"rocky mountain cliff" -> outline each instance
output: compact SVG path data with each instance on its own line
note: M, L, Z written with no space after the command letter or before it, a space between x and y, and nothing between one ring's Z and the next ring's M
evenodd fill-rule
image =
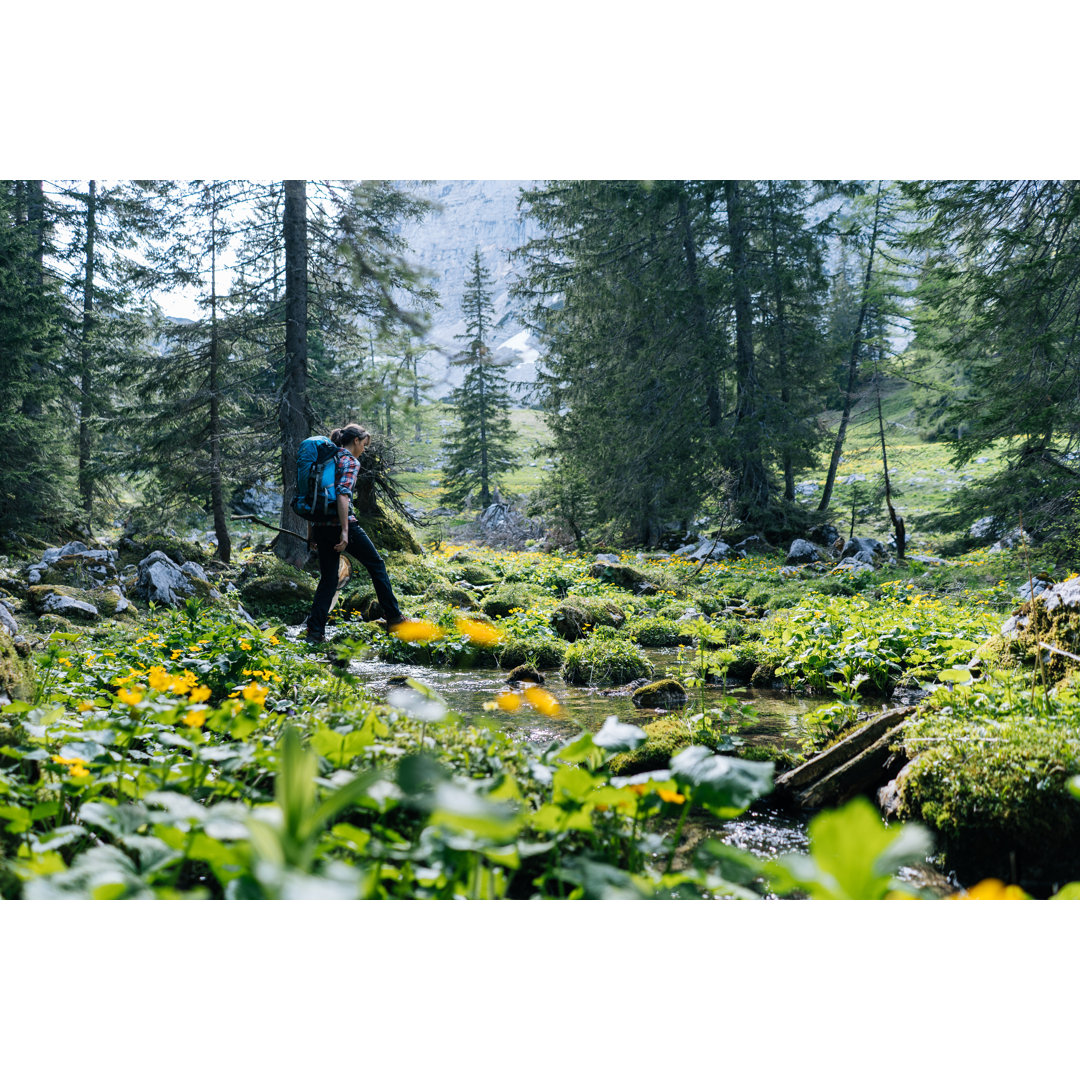
M401 181L409 191L436 204L436 208L421 225L411 225L401 233L410 245L413 261L434 273L443 308L435 312L427 341L432 347L424 359L427 377L432 380L431 395L441 397L461 381L461 375L448 361L462 346L454 337L464 331L461 303L469 261L477 248L492 277L492 295L497 325L491 344L497 358L505 363L510 381L531 383L535 377L536 341L521 323L509 295L509 286L517 268L512 267L508 253L539 234L537 226L519 214L517 204L520 189L535 186L535 181L461 180L432 182Z

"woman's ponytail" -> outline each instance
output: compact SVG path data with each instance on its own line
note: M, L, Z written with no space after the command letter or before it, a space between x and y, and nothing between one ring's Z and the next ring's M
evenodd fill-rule
M331 433L330 438L333 443L338 446L344 446L357 439L365 439L371 437L364 427L356 423L349 423L345 427L334 429Z

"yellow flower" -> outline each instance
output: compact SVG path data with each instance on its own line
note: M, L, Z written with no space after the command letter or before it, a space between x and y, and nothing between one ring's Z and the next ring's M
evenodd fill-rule
M209 687L204 685L200 685L193 689L189 695L192 702L199 703L207 701L211 695L211 691Z
M513 712L519 709L522 704L521 698L515 693L509 691L505 691L496 696L495 701L498 707L504 711L509 712Z
M524 691L524 697L533 708L545 715L550 716L557 715L561 710L560 704L552 694L536 686L529 686Z
M685 796L677 792L660 788L656 792L662 801L670 803L679 804L685 803Z
M51 755L54 763L72 766L87 764L85 760L77 757L66 757L57 754Z
M276 635L271 635L268 640L269 644L273 645L277 645L281 642Z
M268 688L256 682L253 682L242 689L243 696L247 701L252 702L260 706L264 705L268 690Z
M196 710L186 714L181 718L184 725L193 728L201 728L205 722L206 716L206 710Z
M178 649L174 649L171 653L171 659L175 660L182 655L182 650Z
M252 647L251 642L246 640L244 640L239 643L239 648L245 651L250 651Z
M123 703L134 706L143 701L143 693L137 688L130 691L125 688L121 688L117 693L118 699Z
M1006 885L999 879L990 878L981 881L967 890L966 894L962 895L961 899L982 900L1019 900L1031 898L1018 885Z
M91 710L95 707L92 701L85 700L80 702L77 708L79 712L85 712Z
M392 627L390 632L401 640L406 642L435 640L444 636L444 632L438 627L429 622L422 620L407 620Z
M69 767L69 776L75 778L85 777L90 775L89 771L82 765L75 764Z
M148 673L148 681L152 689L160 691L170 689L174 678L160 666L153 666Z
M464 619L457 619L456 626L458 632L467 637L475 644L488 646L498 644L503 638L502 633L492 626L478 620Z
M58 658L58 663L62 666L66 668L71 668L71 661L64 657Z

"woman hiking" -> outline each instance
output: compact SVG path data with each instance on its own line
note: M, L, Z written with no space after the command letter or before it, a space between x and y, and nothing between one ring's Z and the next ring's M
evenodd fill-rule
M335 471L338 523L322 524L309 524L309 544L316 548L319 562L320 578L307 622L306 641L312 645L326 641L325 628L330 607L338 585L339 554L344 551L359 561L369 573L388 629L404 621L383 561L370 539L352 514L351 503L355 485L359 472L359 459L371 441L371 436L360 424L351 423L331 433L330 439L339 448L335 456Z

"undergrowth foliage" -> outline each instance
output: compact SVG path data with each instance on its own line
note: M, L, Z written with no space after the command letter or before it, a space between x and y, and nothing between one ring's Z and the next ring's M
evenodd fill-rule
M989 811L1022 834L1063 828L1062 801L1080 789L1075 679L1035 693L1030 670L984 674L971 658L1010 606L1011 590L976 556L957 571L980 579L883 577L852 595L832 595L762 559L704 569L666 560L667 589L636 594L591 577L587 560L477 551L451 565L452 550L414 570L417 590L467 564L526 604L494 616L417 595L416 618L393 637L354 619L345 621L330 665L290 642L279 627L256 628L236 614L195 600L176 611L155 611L134 626L117 623L50 635L38 655L35 694L0 711L0 895L7 897L408 898L679 897L787 895L868 898L919 892L895 873L931 850L931 837L916 824L886 828L868 805L857 802L814 819L809 854L766 863L698 829L689 843L687 823L735 817L772 789L773 762L753 760L738 732L754 718L731 695L709 710L703 688L745 672L747 659L794 685L832 694L806 723L826 738L853 721L860 687L944 680L902 736L910 757L903 809L949 838ZM483 717L463 717L426 686L409 678L382 703L373 701L347 661L373 648L385 659L464 667L561 666L567 682L618 683L653 673L637 642L681 642L672 669L689 692L688 707L663 719L680 736L659 759L645 729L616 720L543 747L513 739L493 721L502 711L557 716L558 697L526 680L494 696ZM616 625L583 624L574 643L559 636L551 614L574 596L595 599L626 617Z

